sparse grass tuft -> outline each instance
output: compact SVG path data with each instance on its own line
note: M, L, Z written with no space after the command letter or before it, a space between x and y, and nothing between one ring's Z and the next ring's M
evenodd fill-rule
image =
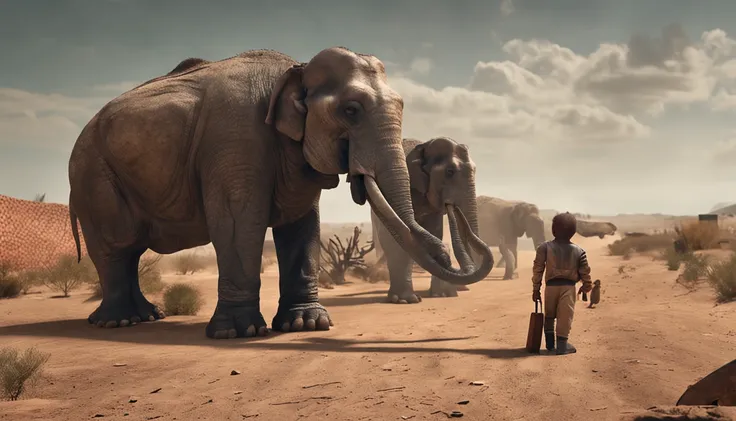
M196 315L203 303L200 290L192 285L180 283L169 286L164 294L164 310L167 315Z
M19 296L22 290L22 282L17 275L13 273L11 265L5 262L0 262L0 298L13 298Z
M608 245L609 253L614 256L620 256L625 257L634 253L639 253L662 249L671 246L675 238L673 234L667 233L639 236L627 236Z
M174 268L177 274L182 275L193 274L206 268L206 259L202 256L198 255L193 251L189 252L185 252L175 257L174 264Z
M713 264L708 268L707 275L708 281L715 291L717 302L722 303L728 302L736 300L736 252L727 260Z
M4 348L0 350L0 391L4 399L13 400L17 400L40 376L42 371L42 367L47 361L50 355L46 353L39 351L35 348L29 348L22 352L14 348Z

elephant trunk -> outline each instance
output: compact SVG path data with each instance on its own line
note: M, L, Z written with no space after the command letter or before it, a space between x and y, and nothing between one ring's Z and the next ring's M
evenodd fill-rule
M480 237L478 219L478 211L475 187L474 183L470 182L468 186L468 189L465 196L456 205L466 218L473 234ZM468 242L464 242L465 249L470 252L470 256L473 262L479 263L481 259L480 255L474 248L470 248ZM469 238L469 234L466 238Z
M383 159L376 162L375 177L365 176L364 181L368 200L373 210L399 245L422 267L436 277L458 285L468 285L482 280L489 274L493 264L493 257L488 247L476 235L472 234L472 229L463 215L459 213L460 226L456 223L451 226L451 235L459 240L468 244L482 256L480 265L475 268L470 259L460 258L461 271L452 268L448 252L440 240L433 236L418 224L415 219L410 194L409 177L405 162L405 156L400 143L385 141L378 141L388 149L378 156L389 157L399 153L394 159ZM455 213L448 210L452 222L456 217ZM461 256L466 253L461 245Z

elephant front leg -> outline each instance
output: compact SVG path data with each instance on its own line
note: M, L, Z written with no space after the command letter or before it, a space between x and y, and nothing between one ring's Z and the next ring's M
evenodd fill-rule
M284 332L307 330L329 330L333 323L327 311L318 301L318 283L320 238L318 198L310 211L300 219L292 223L276 227L272 230L279 268L279 280L280 296L278 310L272 321L272 329Z
M229 339L240 337L264 336L268 332L265 321L260 311L260 289L261 283L260 274L261 258L267 223L268 212L253 212L236 219L223 215L211 219L213 223L211 238L216 252L219 273L218 280L218 302L214 313L205 329L207 337L215 339Z
M386 261L389 273L390 286L387 295L388 302L396 304L415 304L421 302L421 297L414 292L412 278L413 260L394 239L376 216L372 212L372 223L376 224L378 237L383 250L383 256Z
M432 275L429 293L430 297L458 297L458 287ZM441 240L443 239L443 215L439 213L422 217L418 222L434 236Z

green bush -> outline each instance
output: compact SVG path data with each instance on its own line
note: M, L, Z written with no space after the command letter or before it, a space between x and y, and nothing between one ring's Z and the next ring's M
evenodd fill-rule
M169 285L164 294L164 310L167 315L196 315L203 303L200 290L190 284L179 284Z
M11 265L5 262L0 262L0 298L13 298L19 296L22 290L22 283L18 276L13 273Z
M736 300L736 254L733 254L728 260L711 265L708 269L707 274L707 278L714 290L716 295L716 301L720 303L730 302Z
M40 376L42 370L42 366L48 361L49 354L41 352L34 348L30 348L21 353L16 348L4 348L0 350L0 390L4 399L17 400L25 390L35 382Z

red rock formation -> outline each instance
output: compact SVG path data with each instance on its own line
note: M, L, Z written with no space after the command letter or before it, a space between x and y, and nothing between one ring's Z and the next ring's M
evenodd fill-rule
M61 255L68 254L77 256L70 221L68 206L61 204L36 202L0 195L0 262L8 263L18 270L47 268L55 264ZM86 255L86 249L80 229L80 237L82 256Z

